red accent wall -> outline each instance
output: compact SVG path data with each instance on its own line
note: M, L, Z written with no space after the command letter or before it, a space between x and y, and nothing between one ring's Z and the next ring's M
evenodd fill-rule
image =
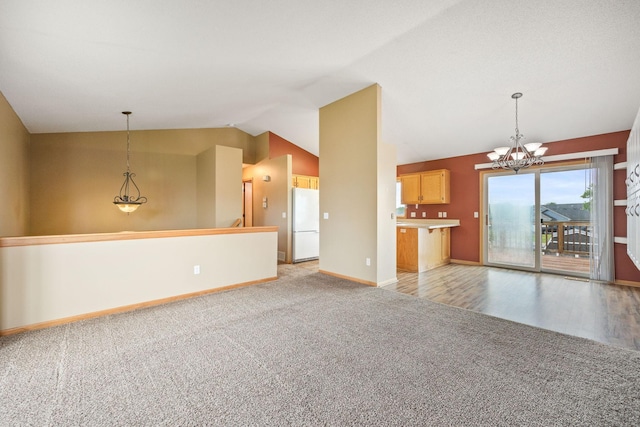
M292 173L298 175L319 176L319 158L311 153L297 146L285 139L269 131L269 158L273 159L287 154L292 154Z
M401 165L397 167L397 175L444 168L450 170L451 188L451 204L441 205L407 205L407 218L411 212L416 212L416 218L422 218L422 212L426 212L426 218L431 219L438 218L438 212L447 212L447 218L460 219L461 225L451 229L451 259L475 262L480 262L480 218L473 218L474 211L480 212L480 191L481 187L480 172L474 169L475 164L490 162L484 153ZM622 131L612 133L546 143L548 147L547 156L611 148L619 148L619 154L614 157L614 163L626 162L626 144L630 131ZM640 273L626 253L626 245L614 244L614 251L616 280L640 282ZM620 237L626 236L626 223L625 208L616 206L614 210L614 235ZM625 184L626 170L614 170L614 199L626 199L626 188Z

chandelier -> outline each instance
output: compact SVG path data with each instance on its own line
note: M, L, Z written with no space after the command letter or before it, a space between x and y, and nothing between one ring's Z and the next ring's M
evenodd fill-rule
M496 169L502 168L509 170L514 170L517 174L520 169L527 168L533 165L541 165L545 163L541 156L547 151L547 147L542 147L542 144L535 142L523 144L524 135L520 133L518 126L518 99L522 97L522 93L517 92L511 96L515 101L515 136L510 137L511 146L496 147L493 152L486 154L493 163L491 168Z
M127 171L124 173L125 179L120 189L119 195L115 197L113 203L123 212L129 213L134 211L142 204L147 202L147 198L140 195L140 191L133 179L136 175L130 172L130 143L129 120L130 111L126 111L121 113L127 116ZM135 196L130 193L131 189L135 189Z

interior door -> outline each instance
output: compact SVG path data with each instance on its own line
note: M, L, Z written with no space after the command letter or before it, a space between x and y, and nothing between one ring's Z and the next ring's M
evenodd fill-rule
M510 173L498 173L485 175L485 219L484 224L485 264L489 265L504 266L535 270L539 268L539 239L537 239L537 224L539 220L539 213L537 207L536 173L523 173L522 171L518 174Z

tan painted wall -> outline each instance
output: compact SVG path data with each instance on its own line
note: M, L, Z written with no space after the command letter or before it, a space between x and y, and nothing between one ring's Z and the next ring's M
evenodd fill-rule
M243 283L268 279L277 277L276 232L249 233L123 240L100 242L72 243L9 247L0 247L0 330L6 330L166 298ZM200 275L193 275L193 265L200 265Z
M197 155L197 224L198 228L230 227L234 221L242 216L242 150L236 148L221 146L216 146Z
M291 196L292 162L291 155L286 155L274 159L264 160L253 166L246 167L243 171L243 179L245 180L253 178L253 226L278 226L278 251L280 261L291 263ZM263 181L264 175L269 175L271 179L268 183ZM267 207L263 208L263 200L266 196L267 200Z
M255 137L235 128L207 128L205 129L177 129L155 130L131 130L131 152L149 152L195 156L217 145L222 145L241 149L243 153L243 163L254 163L255 155ZM91 145L94 149L111 150L122 152L126 149L126 131L116 131L114 132L89 132L42 134L33 134L40 140L48 140L52 138L59 141L64 140L66 144L75 148L81 148L87 144ZM135 129L135 114L131 116L131 127Z
M255 137L255 162L252 163L258 163L264 160L269 160L270 142L270 137L269 132L265 132Z
M197 228L196 175L198 154L218 145L242 149L242 162L252 162L255 150L253 137L234 128L208 129L131 131L131 171L136 173L135 181L149 201L130 215L122 214L112 203L122 184L126 167L126 132L99 132L44 134L31 135L30 157L32 166L30 175L31 185L30 204L32 212L28 235L63 234Z
M29 151L30 135L8 102L0 91L0 198L3 202L0 211L0 236L19 236L24 235L28 232L29 214Z
M390 214L396 206L390 207L388 217L381 218L381 212L389 202L379 203L377 193L379 187L387 191L390 185L395 186L395 173L389 173L387 164L378 158L382 154L386 154L386 148L380 153L380 108L381 94L379 85L373 85L320 109L320 178L321 182L320 201L321 218L320 223L320 270L374 284L382 284L389 280L390 273L395 277L395 267L392 273L388 272L388 262L381 266L379 258L381 254L380 246L394 247L395 243L388 238L392 233L387 228L396 226L390 220ZM385 232L380 234L379 227L385 228ZM370 258L370 266L366 265L366 258ZM329 215L328 219L323 218L324 213Z
M216 227L229 227L238 219L242 219L242 205L243 201L242 188L242 150L235 148L223 146L216 146L216 202L215 206L216 212Z
M197 223L197 228L215 228L216 218L215 212L216 200L216 146L197 155L196 162L197 168L196 177Z
M30 235L70 234L196 228L196 156L163 153L131 152L131 171L136 174L135 181L148 202L129 215L122 213L112 203L124 180L123 174L126 169L126 139L116 138L123 133L66 134L32 135L31 156L31 211ZM118 146L121 150L103 149L105 139ZM137 142L132 138L132 147Z

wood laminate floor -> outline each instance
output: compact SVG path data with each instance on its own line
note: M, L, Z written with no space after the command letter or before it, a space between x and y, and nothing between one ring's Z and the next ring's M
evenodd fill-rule
M533 273L490 267L449 264L423 273L415 273L398 270L397 274L398 282L383 288L444 304L458 307L525 324L590 339L618 347L640 350L640 288L600 283L553 274ZM317 269L318 261L295 264L301 268Z

